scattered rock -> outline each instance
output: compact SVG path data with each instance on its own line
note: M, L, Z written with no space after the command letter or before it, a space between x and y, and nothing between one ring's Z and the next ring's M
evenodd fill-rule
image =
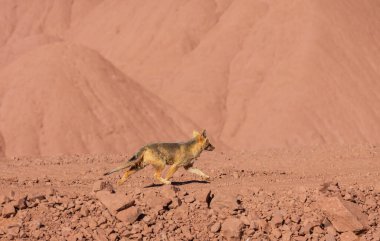
M341 234L340 233L340 237L339 235L341 241L359 241L359 237L352 232L345 232Z
M250 221L247 216L241 216L240 219L243 223L244 225L249 226L250 225Z
M57 191L58 190L54 190L56 189L49 187L51 188L48 188L46 192L46 196L48 197L51 196L49 197L56 195Z
M147 216L144 216L143 220L147 225L151 225L155 224L156 221L155 218L154 218L150 216L146 215Z
M291 231L285 231L282 235L282 240L285 241L291 241L292 233Z
M14 216L16 214L16 210L13 204L12 203L8 203L6 204L5 204L2 210L2 215L4 218L8 218Z
M20 226L16 224L12 225L8 225L6 233L7 233L7 235L15 237L17 237L20 231Z
M217 222L211 226L210 230L212 233L216 233L220 231L221 227L221 223L219 222Z
M242 204L237 195L228 194L220 193L216 193L214 197L211 202L210 207L214 209L218 209L220 210L225 209L233 211L243 209L242 206Z
M91 190L95 193L99 191L103 191L101 190L107 191L111 193L114 193L115 191L111 183L107 181L100 180L96 181L93 185L93 189Z
M88 226L93 230L96 229L96 228L98 225L96 221L92 218L90 218L88 222Z
M376 240L380 240L380 230L379 229L374 233L373 234L373 239Z
M240 219L235 218L233 217L229 217L231 218L227 218L223 223L221 229L222 236L229 240L239 240L241 239L243 226L244 226Z
M335 228L339 232L346 232L350 231L355 232L360 232L366 229L368 226L367 222L368 218L364 213L362 213L360 209L356 204L346 201L339 197L321 197L318 201L318 203L321 208L326 214L329 219Z
M118 239L119 237L117 233L112 233L108 236L108 240L113 241L119 240Z
M15 199L14 198L16 194L14 190L10 190L7 195L11 201Z
M188 205L182 205L176 209L175 210L172 218L177 221L182 220L186 220L189 214L189 210L187 206Z
M188 227L184 226L183 226L181 227L180 228L182 233L187 240L193 240L194 238L194 237Z
M39 229L43 226L40 220L35 220L31 222L30 225L31 230L35 230Z
M173 198L172 201L169 206L170 209L174 209L182 205L182 203L181 199L177 198Z
M87 217L89 215L89 211L88 208L84 207L83 205L80 210L80 215L83 217Z
M257 228L260 232L268 234L270 233L271 229L267 221L262 219L256 219L258 220L254 220L254 225L258 227Z
M193 203L196 199L195 200L194 196L191 196L189 195L185 197L184 200L186 203Z
M137 207L131 207L117 213L116 218L121 221L123 222L130 223L134 223L142 214L141 210Z
M4 195L0 195L0 204L4 204L11 201L11 200L8 196Z
M36 200L40 201L46 199L46 196L43 194L36 194L32 195L27 199L31 202L35 202Z
M108 191L101 190L103 191L97 191L96 196L101 203L112 213L110 214L116 215L116 213L128 208L134 205L136 201L132 200L129 200L126 195L118 193L111 193Z
M14 207L21 210L27 208L27 202L26 204L27 199L27 195L20 195L22 196L15 197L15 201L13 201Z
M325 192L329 195L322 195L314 190L302 190L307 197L304 201L297 198L298 191L265 191L261 189L254 195L237 196L224 193L214 194L209 190L185 192L173 186L162 186L162 188L140 189L133 190L126 195L103 190L97 191L95 195L80 195L46 192L46 201L37 194L31 197L16 195L5 204L0 204L0 214L10 217L17 215L16 218L2 219L6 222L20 221L11 226L3 225L0 229L0 240L22 239L45 240L151 240L157 237L168 240L240 240L249 238L251 240L308 240L342 241L360 240L370 239L379 240L380 232L377 225L380 220L378 212L380 202L377 194L374 194L373 189L339 187L339 193L351 195L352 202L332 196L335 189L328 187ZM23 201L33 208L36 202L39 208L21 210ZM12 205L14 209L5 214ZM55 228L56 223L60 223L59 229ZM130 201L132 195L136 203ZM211 209L207 208L206 203L210 204ZM362 210L370 215L363 214ZM243 199L245 205L243 210Z
M282 236L282 234L280 230L276 228L272 230L272 234L278 241Z
M326 241L336 241L335 237L336 236L329 233L325 235L325 237Z
M156 211L157 212L164 209L168 208L172 201L170 198L165 197L160 194L152 192L148 192L144 194L146 195L144 199L147 200L148 200L146 204L152 209Z
M328 226L326 229L328 234L332 234L330 235L335 236L337 235L337 233L336 229L332 226Z
M271 222L273 226L277 228L283 224L284 220L282 214L278 213L275 213L272 217Z

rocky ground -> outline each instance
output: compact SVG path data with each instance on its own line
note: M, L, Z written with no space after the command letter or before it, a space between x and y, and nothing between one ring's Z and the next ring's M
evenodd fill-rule
M89 156L70 156L39 158L16 158L0 161L0 240L7 240L330 240L380 240L380 165L377 147L363 147L315 148L299 150L276 150L254 153L218 153L205 154L196 165L212 177L209 183L183 171L179 171L174 177L172 186L154 184L152 170L148 168L131 177L125 185L120 187L114 185L119 175L103 177L101 173L118 165L124 157L119 155Z

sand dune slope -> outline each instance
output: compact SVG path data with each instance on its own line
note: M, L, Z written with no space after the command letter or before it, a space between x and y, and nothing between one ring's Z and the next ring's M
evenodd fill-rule
M0 157L3 157L5 154L5 144L4 139L1 133L0 134Z
M221 140L239 149L293 146L340 143L380 143L380 84L379 80L380 72L376 63L380 63L379 25L380 19L375 10L380 6L372 1L359 2L351 1L340 1L332 3L325 1L314 2L294 1L292 3L252 1L234 1L224 13L214 28L205 35L196 49L186 56L173 78L163 83L162 93L163 99L176 99L178 108L187 110L196 122L203 126L210 126L215 133L220 135ZM199 100L203 105L193 105L192 100ZM205 118L203 113L213 113Z
M143 89L119 71L111 64L95 52L84 47L70 44L52 44L32 51L21 57L2 70L0 74L0 129L5 139L7 155L25 154L36 155L46 155L62 153L75 153L110 152L114 151L123 152L130 151L149 140L171 140L185 137L181 128L176 125L186 126L186 121L164 104L156 97Z
M170 116L173 124L181 130L192 129L191 121L208 130L215 141L222 142L236 149L256 149L260 148L327 144L380 143L380 72L378 66L380 62L380 27L379 3L371 0L359 1L306 1L296 0L289 2L253 0L183 1L166 0L159 3L152 1L88 1L50 1L30 2L5 0L0 12L0 68L5 70L7 88L18 84L12 80L31 74L23 70L34 58L40 59L43 54L35 49L53 42L61 42L61 46L70 46L72 42L98 52L94 56L108 59L104 65L116 68L132 78L125 81L126 86L135 81L145 89L140 91L150 96L157 96L164 101L157 100L151 109L158 116ZM109 72L102 72L101 62L95 67L72 66L49 60L58 58L46 57L47 64L39 65L40 74L47 72L55 76L70 76L88 67L91 71L85 73L93 79L110 79ZM126 92L108 80L110 99ZM81 57L71 52L66 63L78 62ZM116 100L104 103L107 108L118 109ZM140 123L141 119L137 115L129 115L131 123ZM89 128L84 120L74 128ZM9 131L1 130L5 139L9 141ZM90 86L82 85L83 92L91 92ZM96 98L88 100L88 105L96 105ZM130 112L138 107L132 104L126 107ZM108 119L109 125L120 126L112 119ZM79 98L71 100L75 107L75 101L86 102ZM28 55L29 62L25 64L24 54ZM172 110L171 105L178 112L162 113ZM53 63L64 68L51 67ZM86 115L91 122L95 122L92 117ZM160 126L170 126L162 122ZM14 90L0 90L6 92Z
M147 88L154 91L159 91L162 84L169 79L181 62L183 57L195 50L207 33L213 29L226 9L231 4L230 0L214 1L192 0L185 0L143 1L118 0L116 1L105 1L98 5L80 21L73 25L66 34L66 38L90 47L98 51L118 67Z
M0 24L2 31L0 31L0 46L7 44L32 35L43 34L60 37L70 26L71 1L51 1L47 0L33 1L22 1L4 0L1 2L0 15Z
M376 11L380 5L372 1L337 1L333 3L328 1L309 2L295 1L295 4L280 3L272 7L268 13L246 38L241 50L231 63L229 77L229 92L227 96L226 109L227 116L221 138L232 140L238 146L247 148L262 147L343 143L380 143L380 84L379 80L380 70L376 63L380 63L379 25L380 17Z
M11 63L15 60L20 57L27 52L44 45L52 43L62 41L59 38L42 34L36 34L38 35L33 35L13 41L5 45L0 48L0 69Z
M364 142L379 143L380 129L380 108L378 79L380 74L376 63L380 63L379 28L380 17L376 12L380 5L373 1L338 1L334 2L322 1L315 2L295 1L291 3L237 0L233 1L191 1L185 4L181 1L166 1L158 6L149 1L136 3L118 1L99 4L86 18L70 29L66 37L98 50L145 87L153 91L197 123L208 128L213 135L237 148L253 148L331 143L357 143ZM111 17L96 20L101 13ZM103 34L99 37L97 29L102 29ZM198 15L196 21L191 17ZM118 9L116 13L110 9Z

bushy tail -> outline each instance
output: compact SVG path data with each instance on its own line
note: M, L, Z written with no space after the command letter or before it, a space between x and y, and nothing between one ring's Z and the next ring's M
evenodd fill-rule
M130 167L142 160L143 154L145 150L146 149L142 148L134 155L123 165L111 170L110 171L103 174L105 177L105 175L109 175L113 173Z

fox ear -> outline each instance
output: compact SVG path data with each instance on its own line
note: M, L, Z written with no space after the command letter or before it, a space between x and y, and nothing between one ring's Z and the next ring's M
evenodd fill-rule
M207 137L206 130L204 129L201 134L202 134L203 137Z
M201 135L200 134L199 132L194 130L193 133L193 137L195 138Z

